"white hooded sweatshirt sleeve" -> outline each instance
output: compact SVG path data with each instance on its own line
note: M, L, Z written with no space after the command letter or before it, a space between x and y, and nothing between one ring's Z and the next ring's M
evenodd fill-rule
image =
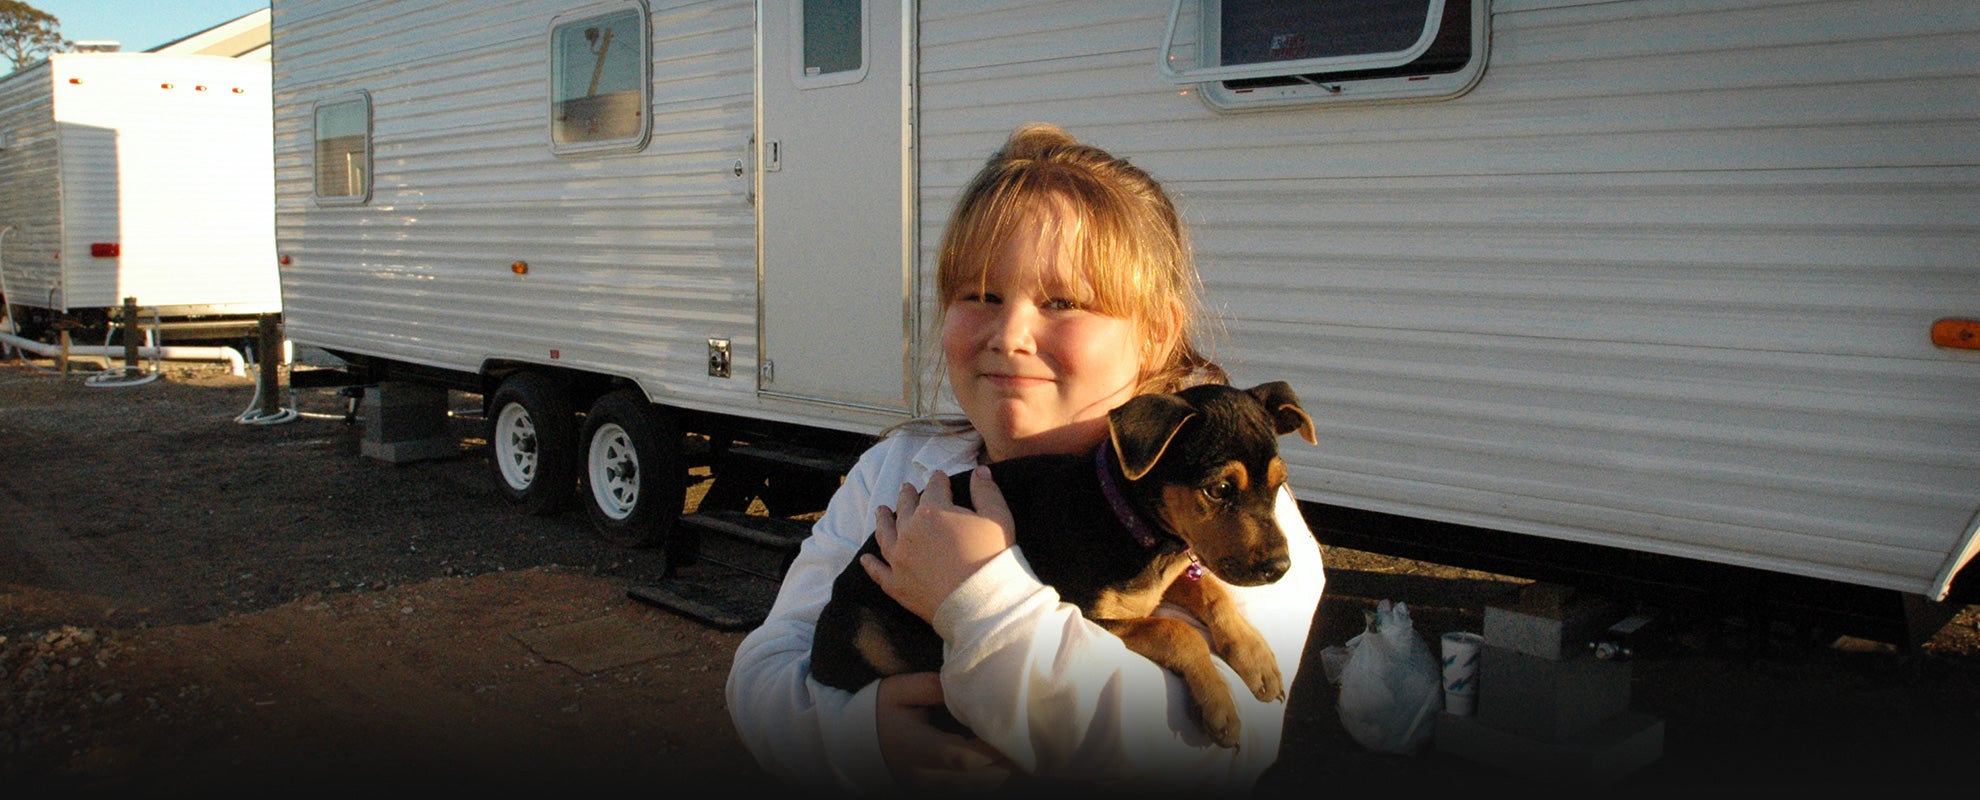
M789 568L766 620L738 645L725 690L730 715L744 744L766 770L794 786L833 792L888 792L897 788L878 747L876 682L852 694L810 679L810 654L817 621L835 580L872 533L877 507L893 504L904 481L922 485L930 474L959 472L972 466L980 440L972 435L929 436L903 433L888 438L865 452L834 495Z

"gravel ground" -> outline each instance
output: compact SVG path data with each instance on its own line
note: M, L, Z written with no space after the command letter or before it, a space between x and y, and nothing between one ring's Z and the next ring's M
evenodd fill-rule
M626 598L626 588L660 577L666 566L653 552L620 550L591 535L580 514L520 518L498 503L490 482L477 397L456 394L457 457L395 466L363 458L342 397L330 390L300 390L282 402L300 417L268 426L239 420L256 403L254 381L210 365L169 365L159 381L106 389L13 359L0 366L0 774L10 787L82 792L409 788L662 790L701 785L738 790L767 785L731 731L719 688L739 637ZM1688 620L1631 664L1629 708L1664 723L1660 757L1603 791L1934 787L1980 737L1980 609L1966 607L1923 647L1908 650L1745 619ZM1333 789L1526 790L1559 782L1431 748L1409 756L1375 753L1357 745L1341 727L1320 653L1360 632L1362 612L1384 598L1408 602L1426 639L1449 630L1480 630L1483 605L1529 581L1328 547L1329 585L1302 673L1294 681L1282 757L1262 789L1297 797Z

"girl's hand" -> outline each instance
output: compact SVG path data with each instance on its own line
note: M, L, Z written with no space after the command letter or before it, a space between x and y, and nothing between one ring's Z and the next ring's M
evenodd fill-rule
M877 726L882 755L897 781L911 790L989 788L1001 784L1013 770L997 751L981 740L949 732L934 725L932 715L943 709L944 701L938 674L931 672L896 674L882 679L878 687Z
M878 508L875 534L881 556L861 556L862 566L889 596L925 621L931 621L938 607L963 581L1014 543L1014 526L1010 512L987 467L978 466L971 474L971 491L976 511L953 504L948 478L938 475L931 479L926 490L918 495L908 483L902 486L896 510Z

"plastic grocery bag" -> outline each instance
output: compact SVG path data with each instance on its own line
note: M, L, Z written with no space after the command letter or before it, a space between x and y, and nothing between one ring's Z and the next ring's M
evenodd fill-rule
M1350 735L1363 746L1381 752L1411 754L1422 748L1434 731L1435 720L1442 707L1440 664L1424 638L1414 630L1406 604L1383 599L1367 618L1366 630L1348 641L1349 656L1340 674L1338 707L1341 722Z

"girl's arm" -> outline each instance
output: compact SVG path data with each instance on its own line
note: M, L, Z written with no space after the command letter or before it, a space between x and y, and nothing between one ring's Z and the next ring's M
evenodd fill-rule
M1217 662L1242 716L1242 744L1235 750L1208 743L1186 708L1186 690L1180 678L1127 649L1121 640L1087 620L1036 579L1015 547L999 556L963 583L937 610L933 622L947 644L942 679L949 707L979 735L1025 771L1041 777L1156 787L1169 791L1196 789L1248 791L1278 755L1286 701L1259 702L1222 660ZM1319 549L1289 490L1280 495L1276 514L1290 546L1292 567L1278 583L1258 587L1230 587L1235 601L1274 649L1288 691L1294 682L1325 581ZM1157 612L1182 615L1178 609Z

